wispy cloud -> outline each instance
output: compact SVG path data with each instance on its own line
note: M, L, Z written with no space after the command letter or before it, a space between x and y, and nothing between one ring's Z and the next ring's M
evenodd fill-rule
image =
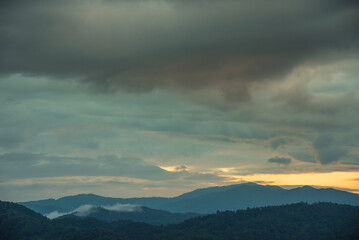
M111 211L122 212L126 212L141 211L141 207L137 205L127 204L122 204L118 203L111 206L97 206L86 204L87 205L82 205L72 211L64 213L62 212L54 211L45 215L47 218L52 219L60 217L66 215L73 214L77 216L84 217L85 217L92 213L92 212L96 212L99 208L102 208Z

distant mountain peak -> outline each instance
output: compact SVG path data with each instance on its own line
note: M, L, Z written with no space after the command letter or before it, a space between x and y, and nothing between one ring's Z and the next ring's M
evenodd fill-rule
M308 185L306 185L299 187L291 189L294 190L320 190L322 189L318 189Z
M301 188L306 189L317 189L313 187L308 185L305 185Z
M79 193L81 194L70 195L72 196L67 196L59 198L60 199L70 197L84 197L82 196L91 197L101 197L101 196L91 193Z
M245 185L252 186L256 186L261 185L253 182L243 182L245 183L236 184L239 185Z

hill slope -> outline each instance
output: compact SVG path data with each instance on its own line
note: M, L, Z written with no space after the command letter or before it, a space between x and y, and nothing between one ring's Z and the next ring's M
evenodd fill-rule
M38 236L43 234L51 229L51 221L45 217L40 214L33 211L21 205L13 203L0 201L0 238L8 240L17 239L25 239L22 237L26 236L28 240L29 239L34 239Z

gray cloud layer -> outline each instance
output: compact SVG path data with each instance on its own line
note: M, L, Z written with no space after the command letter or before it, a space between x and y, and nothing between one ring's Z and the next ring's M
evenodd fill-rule
M119 158L113 155L100 156L96 158L74 157L50 156L43 154L39 154L24 152L13 152L0 155L0 163L2 167L1 175L11 178L51 177L64 176L119 176L138 177L148 179L166 179L175 177L176 173L170 173L154 165L147 163L141 159L137 158L129 158L127 157ZM27 170L31 168L31 172Z
M279 164L288 165L291 163L291 159L289 158L278 157L274 157L267 160L269 161L267 162L271 163L275 163Z
M337 0L273 0L225 0L221 1L183 0L73 0L35 1L0 1L0 181L0 192L9 199L56 195L63 192L74 194L80 191L110 193L117 187L130 196L140 194L146 187L161 194L188 189L223 183L227 176L238 174L354 171L358 169L359 113L358 83L359 1ZM270 158L272 156L291 156Z
M306 61L318 60L352 50L358 46L358 36L359 18L357 1L321 0L313 2L308 0L242 1L227 0L223 1L162 1L158 0L118 1L50 1L39 0L35 1L3 1L0 12L0 72L5 73L23 73L63 77L78 77L94 85L97 90L110 91L120 88L130 91L147 91L158 87L192 89L215 87L220 88L229 99L242 100L249 98L248 88L259 81L278 78L289 71L295 66Z

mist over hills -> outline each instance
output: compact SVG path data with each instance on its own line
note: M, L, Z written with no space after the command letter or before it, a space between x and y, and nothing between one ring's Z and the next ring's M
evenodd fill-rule
M47 214L54 211L63 212L69 212L83 205L106 206L118 204L132 204L165 211L183 213L191 212L205 214L214 213L218 211L245 209L249 207L258 207L287 204L302 202L312 203L317 202L330 202L342 204L359 205L359 195L330 188L318 189L308 186L300 187L289 190L287 190L277 186L261 185L253 183L243 183L232 185L199 189L171 198L156 197L146 198L118 198L104 197L92 194L82 194L60 198L26 202L19 203L35 211L43 214Z
M51 220L19 204L0 201L0 233L1 239L13 240L32 239L41 240L45 239L88 240L96 239L101 240L144 240L161 239L212 240L238 239L299 240L313 239L324 240L330 239L337 240L355 240L359 238L359 207L329 203L316 203L312 204L302 203L287 205L257 208L253 208L245 210L216 212L218 213L190 219L178 224L163 226L158 226L130 221L102 221L92 217L80 217L72 215Z
M71 212L63 213L55 211L50 213L45 216L51 219L60 218L64 219L76 217L84 218L85 217L95 218L103 221L110 222L121 220L129 220L138 222L142 222L154 225L162 225L179 223L185 220L199 216L201 214L193 213L173 213L166 211L153 209L141 206L125 204L116 204L112 206L106 206L98 207L91 205L83 205Z

